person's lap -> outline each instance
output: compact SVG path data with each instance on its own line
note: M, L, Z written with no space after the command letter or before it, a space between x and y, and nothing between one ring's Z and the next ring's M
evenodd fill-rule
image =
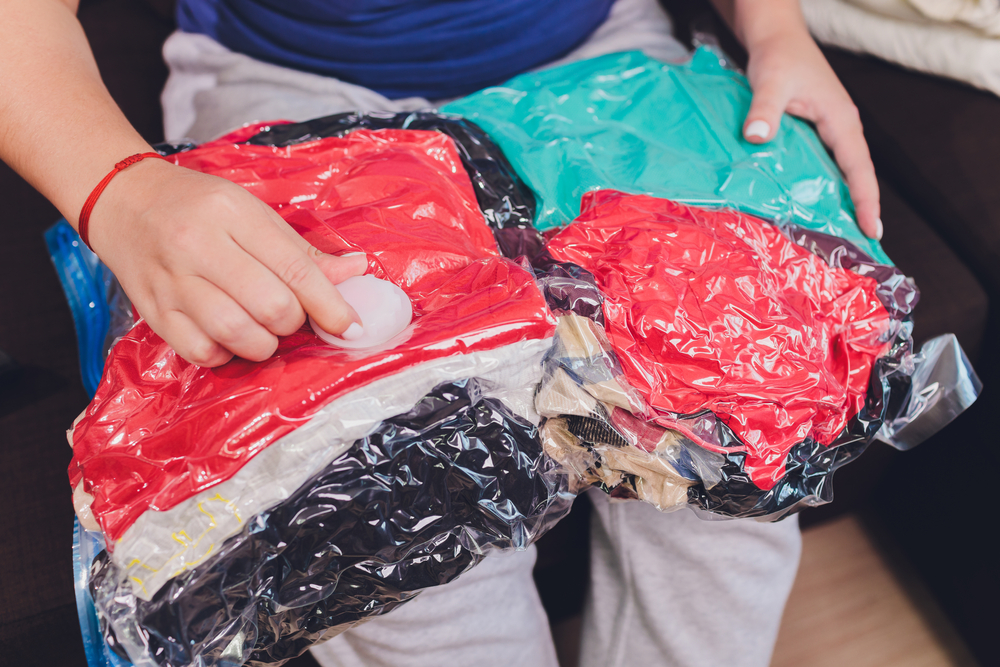
M440 665L558 667L545 613L533 583L532 574L536 553L533 546L526 551L491 555L452 583L422 591L416 598L387 614L360 625L312 649L313 656L324 667L428 667Z
M763 667L769 663L784 606L796 573L801 543L796 517L774 524L746 520L708 521L685 509L665 515L644 502L613 502L596 489L588 494L593 507L591 534L591 569L585 606L580 667L623 667L627 664L686 666L725 665L736 667ZM455 581L426 591L386 616L373 619L312 649L313 655L323 667L429 667L443 664L487 666L555 667L556 661L546 617L532 579L535 551L493 555Z
M780 618L797 567L800 543L796 520L767 525L750 521L703 521L688 509L666 515L643 503L611 503L599 492L590 492L595 507L591 539L591 577L583 629L582 667L605 667L638 661L649 665L767 665ZM444 664L490 666L554 667L556 663L546 618L530 575L536 555L533 547L526 552L493 555L452 583L426 591L391 613L358 626L313 649L313 654L323 667L419 667ZM174 33L163 48L171 73L162 97L167 140L188 138L202 143L251 121L284 119L297 121L347 111L408 111L433 107L433 102L418 98L390 100L373 91L337 80L264 63L229 51L206 36ZM662 60L683 60L688 52L672 36L669 18L655 0L617 0L607 21L573 52L545 67L635 48Z
M597 488L588 494L594 508L591 524L591 570L582 628L581 667L622 667L627 664L686 666L725 665L732 667L762 667L769 664L784 607L796 574L801 548L801 537L796 516L777 523L762 523L747 519L707 520L688 508L664 515L649 503L611 501Z

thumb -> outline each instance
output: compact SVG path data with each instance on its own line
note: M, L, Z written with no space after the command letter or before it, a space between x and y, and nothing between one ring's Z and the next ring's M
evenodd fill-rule
M750 109L743 126L743 136L749 143L760 144L770 141L776 135L781 119L789 100L789 96L784 87L774 78L765 78L755 85Z
M337 256L319 251L314 249L310 254L313 260L329 280L336 285L350 277L364 275L368 269L368 261L366 253L351 252Z

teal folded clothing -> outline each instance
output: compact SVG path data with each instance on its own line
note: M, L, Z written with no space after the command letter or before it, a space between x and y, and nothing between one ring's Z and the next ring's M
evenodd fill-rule
M441 111L462 115L486 129L539 199L536 227L543 230L568 224L579 215L582 194L599 188L650 194L701 206L728 206L780 223L787 222L849 240L881 263L891 263L877 242L867 239L857 226L846 183L810 124L785 114L775 139L764 146L751 144L742 138L742 126L750 105L752 91L743 75L727 67L716 51L701 47L686 64L664 64L637 51L604 56L522 76L447 104Z

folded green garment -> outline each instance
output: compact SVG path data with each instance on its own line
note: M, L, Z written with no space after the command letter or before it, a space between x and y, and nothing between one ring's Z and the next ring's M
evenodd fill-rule
M809 124L785 114L775 140L759 147L744 141L740 132L751 101L751 90L744 76L726 67L715 51L700 47L687 64L665 64L636 51L609 55L517 77L500 86L489 88L444 106L442 111L461 115L485 128L540 200L536 226L543 230L568 224L579 215L582 194L593 189L615 189L630 193L647 193L701 206L727 206L771 220L790 222L852 241L878 261L892 264L877 242L867 239L857 226L847 187L835 164Z

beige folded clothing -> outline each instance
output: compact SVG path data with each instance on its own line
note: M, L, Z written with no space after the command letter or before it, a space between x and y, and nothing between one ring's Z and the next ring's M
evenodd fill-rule
M909 3L925 16L938 21L964 24L990 37L1000 37L1000 0L908 0Z
M571 491L578 493L595 484L601 484L610 490L627 491L625 497L635 497L651 504L661 511L670 511L686 504L688 488L695 483L680 475L662 454L661 447L651 453L630 445L618 447L608 445L586 446L568 429L565 418L546 419L541 428L541 439L545 452L559 463L568 473ZM668 431L662 443L663 450L676 440L676 434Z
M847 0L853 5L880 15L905 21L928 24L943 23L952 23L966 26L988 37L1000 37L1000 0Z
M874 55L913 69L962 81L1000 96L1000 38L989 37L974 29L955 23L942 23L929 20L909 21L885 15L890 11L906 11L905 0L895 0L900 6L893 8L893 0L854 0L867 6L886 8L878 14L842 0L802 0L802 9L810 29L818 41L854 51Z

